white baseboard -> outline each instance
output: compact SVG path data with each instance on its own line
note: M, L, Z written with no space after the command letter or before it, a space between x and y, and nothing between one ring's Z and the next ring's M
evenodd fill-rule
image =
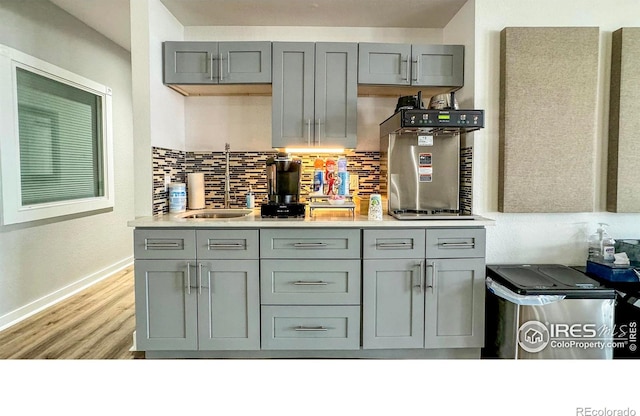
M69 285L10 312L0 317L0 331L5 329L71 296L129 266L133 264L133 257L129 257L122 260L83 278Z

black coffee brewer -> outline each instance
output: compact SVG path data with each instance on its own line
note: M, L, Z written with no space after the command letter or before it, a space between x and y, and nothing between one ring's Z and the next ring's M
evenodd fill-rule
M267 158L266 165L267 188L268 194L268 203L261 206L261 216L282 218L289 217L305 217L305 204L300 202L300 197L302 162L300 159L292 158L286 153L279 153L274 157Z

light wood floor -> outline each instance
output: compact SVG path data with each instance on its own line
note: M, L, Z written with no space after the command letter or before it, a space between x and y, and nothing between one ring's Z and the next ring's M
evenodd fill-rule
M133 353L129 351L132 345L135 326L134 297L134 275L132 266L107 278L53 306L10 327L0 333L0 359L125 359L144 358L144 353Z

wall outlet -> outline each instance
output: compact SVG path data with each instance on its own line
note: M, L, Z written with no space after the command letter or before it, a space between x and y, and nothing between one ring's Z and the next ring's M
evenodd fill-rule
M169 185L171 182L171 176L167 174L165 174L164 179L164 184L165 192L168 192Z

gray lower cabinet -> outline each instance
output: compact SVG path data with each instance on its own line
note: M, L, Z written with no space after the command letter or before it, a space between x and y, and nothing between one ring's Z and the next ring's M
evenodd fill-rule
M484 258L485 230L481 228L467 229L387 230L365 230L363 234L363 349L408 348L481 348L484 342L484 297L485 265ZM445 258L432 257L438 254Z
M260 321L258 239L258 230L159 230L135 230L135 257L136 343L140 350L260 350ZM159 255L184 258L158 260ZM189 250L180 249L186 246Z
M190 280L194 272L195 258L192 260L135 260L136 347L140 350L196 350L198 346L197 321L197 298L194 290L190 287L196 283Z
M419 259L387 259L383 260L363 260L363 297L362 346L366 349L422 348L424 344L424 292L422 287L423 273L423 262Z
M273 56L272 129L272 146L276 148L291 147L332 147L355 148L357 139L357 53L358 47L356 43L316 43L294 42L274 42L272 50Z
M484 310L485 288L485 263L484 258L458 258L426 260L425 299L425 348L459 348L482 347L484 342Z
M214 229L136 229L134 233L136 322L136 342L139 349L148 351L287 350L430 349L481 348L484 340L485 229L480 227L468 228L421 228L348 229L342 228Z
M464 85L464 45L420 45L377 43L359 43L358 70L358 82L362 84L420 86L437 86L460 87Z
M168 41L163 43L164 66L163 73L164 84L234 84L271 83L271 42L253 42L249 41L225 42Z
M360 315L361 293L360 229L276 229L260 231L261 342L262 349L269 350L292 349L335 350L360 348Z

